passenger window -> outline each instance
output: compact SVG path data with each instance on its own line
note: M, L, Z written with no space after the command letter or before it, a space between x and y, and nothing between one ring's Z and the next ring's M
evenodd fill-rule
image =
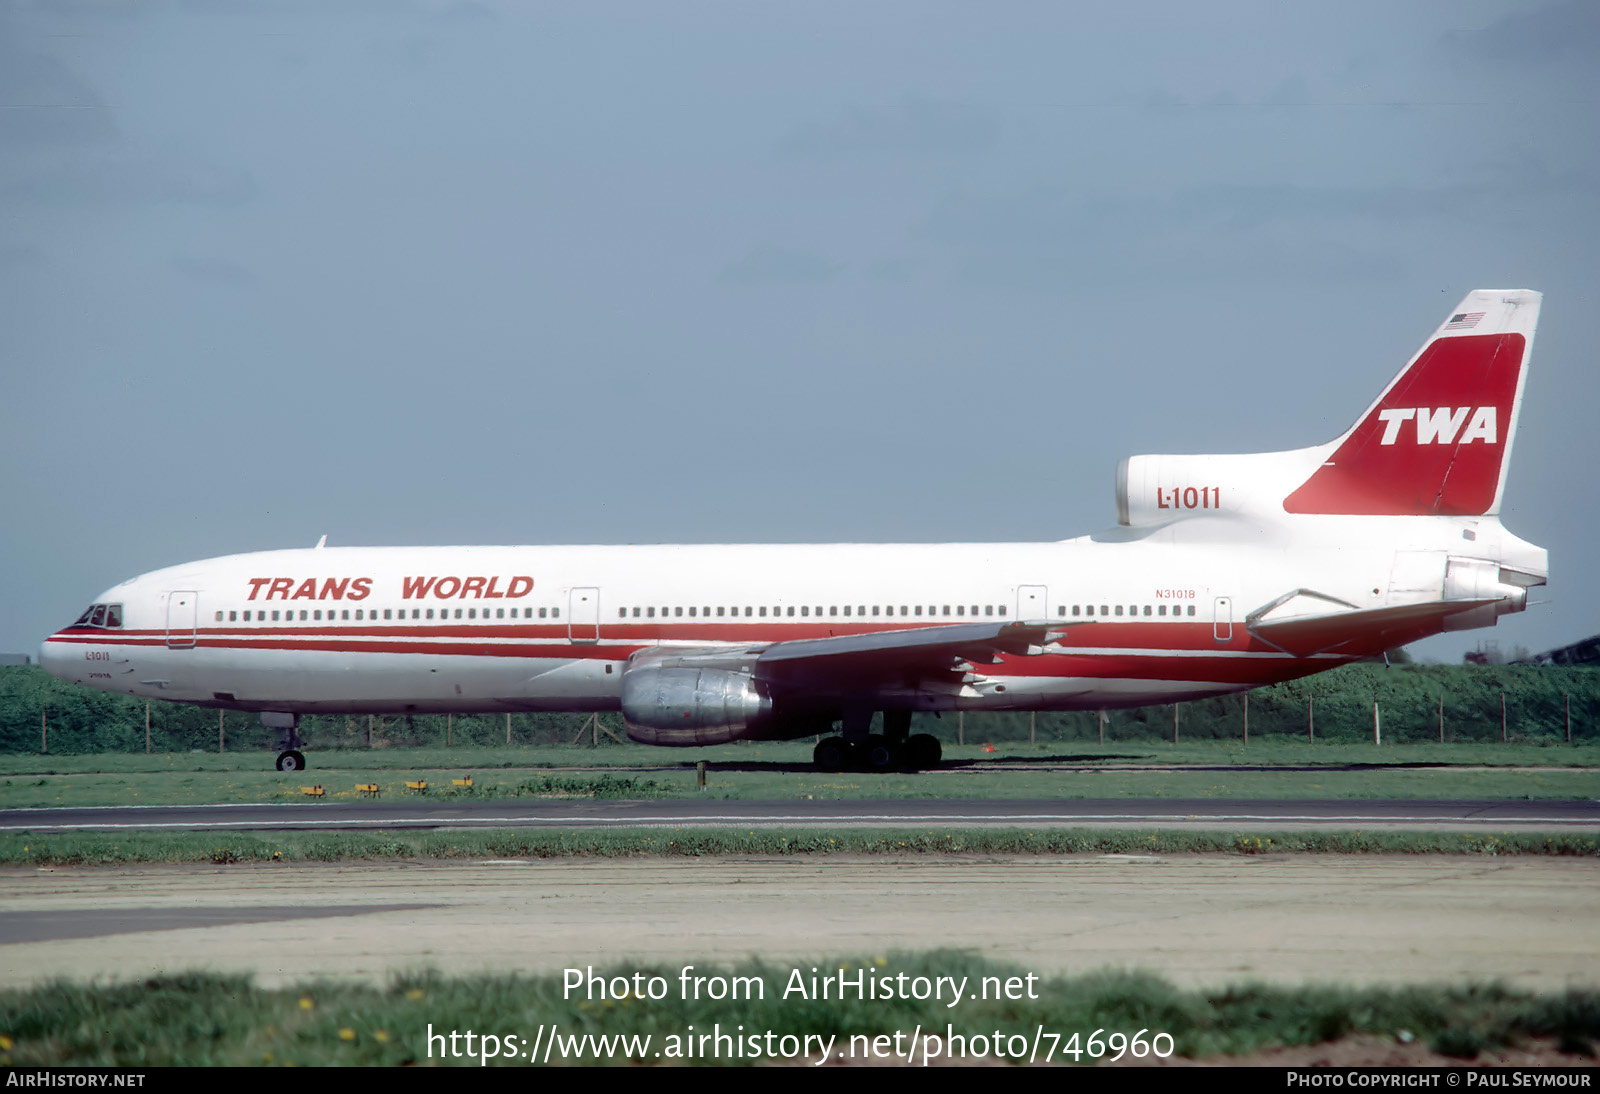
M1072 615L1075 617L1079 617L1081 613L1081 605L1076 604L1072 606Z
M761 606L759 610L760 617L766 617L768 610L765 606Z
M1152 610L1151 606L1147 604L1143 608L1143 615L1147 617L1152 616Z
M795 614L795 609L792 605L787 608L787 615L792 618Z
M1123 616L1124 612L1124 607L1120 604L1115 606L1115 615L1119 617Z
M431 620L434 618L434 609L430 608L426 610L425 617L426 619Z
M219 610L215 614L215 622L223 622L223 612Z
M1158 606L1157 615L1163 617L1167 615L1167 606L1164 604Z
M1187 608L1187 615L1192 617L1196 614L1196 610L1194 605L1189 605Z
M1006 614L1006 605L999 605L997 614L1003 618Z
M383 613L383 618L387 621L392 618L391 613L391 609L385 609ZM302 620L304 617L304 612L302 612Z
M683 613L683 609L680 605L680 607L675 607L673 612L674 616L678 617L682 617Z
M273 610L272 615L272 621L279 621L279 616L280 614L278 610ZM360 614L358 610L358 618Z
M809 615L809 606L802 606L800 610L801 615L805 616Z
M835 606L830 606L829 611L829 616L834 617L838 615L838 608ZM846 609L846 614L848 614L848 606Z
M307 621L308 614L307 610L302 609L300 612L300 621Z

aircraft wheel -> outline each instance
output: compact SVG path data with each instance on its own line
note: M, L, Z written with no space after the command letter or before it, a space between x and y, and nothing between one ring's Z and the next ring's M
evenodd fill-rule
M865 770L874 773L886 773L900 770L905 757L904 751L900 745L881 735L872 735L866 740L863 757Z
M832 772L843 772L850 766L854 751L842 737L832 736L825 738L815 747L813 757L814 766L821 771Z
M937 767L942 760L942 747L937 737L926 733L913 735L906 742L909 764L913 769L920 770Z
M276 761L276 768L281 771L296 771L305 769L307 763L302 753L297 750L288 750L279 754Z

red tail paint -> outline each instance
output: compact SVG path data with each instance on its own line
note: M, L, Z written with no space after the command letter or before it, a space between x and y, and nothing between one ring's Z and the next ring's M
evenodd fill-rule
M1514 422L1516 394L1528 340L1520 333L1506 333L1435 338L1339 444L1331 457L1283 501L1285 511L1298 514L1381 515L1483 515L1494 505Z

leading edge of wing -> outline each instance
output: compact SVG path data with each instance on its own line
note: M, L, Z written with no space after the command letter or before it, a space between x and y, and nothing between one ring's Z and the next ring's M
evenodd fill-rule
M1013 621L1005 622L945 625L785 641L768 646L756 659L756 676L764 677L813 665L839 670L888 668L953 659L991 661L1001 654L1025 655L1041 652L1042 648L1068 629L1069 623Z

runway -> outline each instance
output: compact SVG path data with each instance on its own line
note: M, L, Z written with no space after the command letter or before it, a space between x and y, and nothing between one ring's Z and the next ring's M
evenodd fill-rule
M562 827L595 828L648 825L912 827L930 825L1120 828L1149 827L1200 829L1222 827L1238 831L1420 829L1454 831L1563 831L1600 829L1600 801L1211 799L1165 800L1144 798L1063 800L895 799L762 801L537 799L433 802L415 801L0 809L0 831L323 830Z
M823 957L867 959L896 950L956 949L1015 964L1038 975L1144 968L1191 987L1254 981L1380 984L1499 981L1537 991L1600 985L1600 860L1569 858L1329 856L1073 856L1015 859L952 856L894 859L466 862L8 869L0 873L0 985L21 986L58 976L123 979L197 968L252 973L269 986L329 976L382 980L397 972L431 967L446 973L558 972L565 967L682 967L760 956L770 964L801 965Z

